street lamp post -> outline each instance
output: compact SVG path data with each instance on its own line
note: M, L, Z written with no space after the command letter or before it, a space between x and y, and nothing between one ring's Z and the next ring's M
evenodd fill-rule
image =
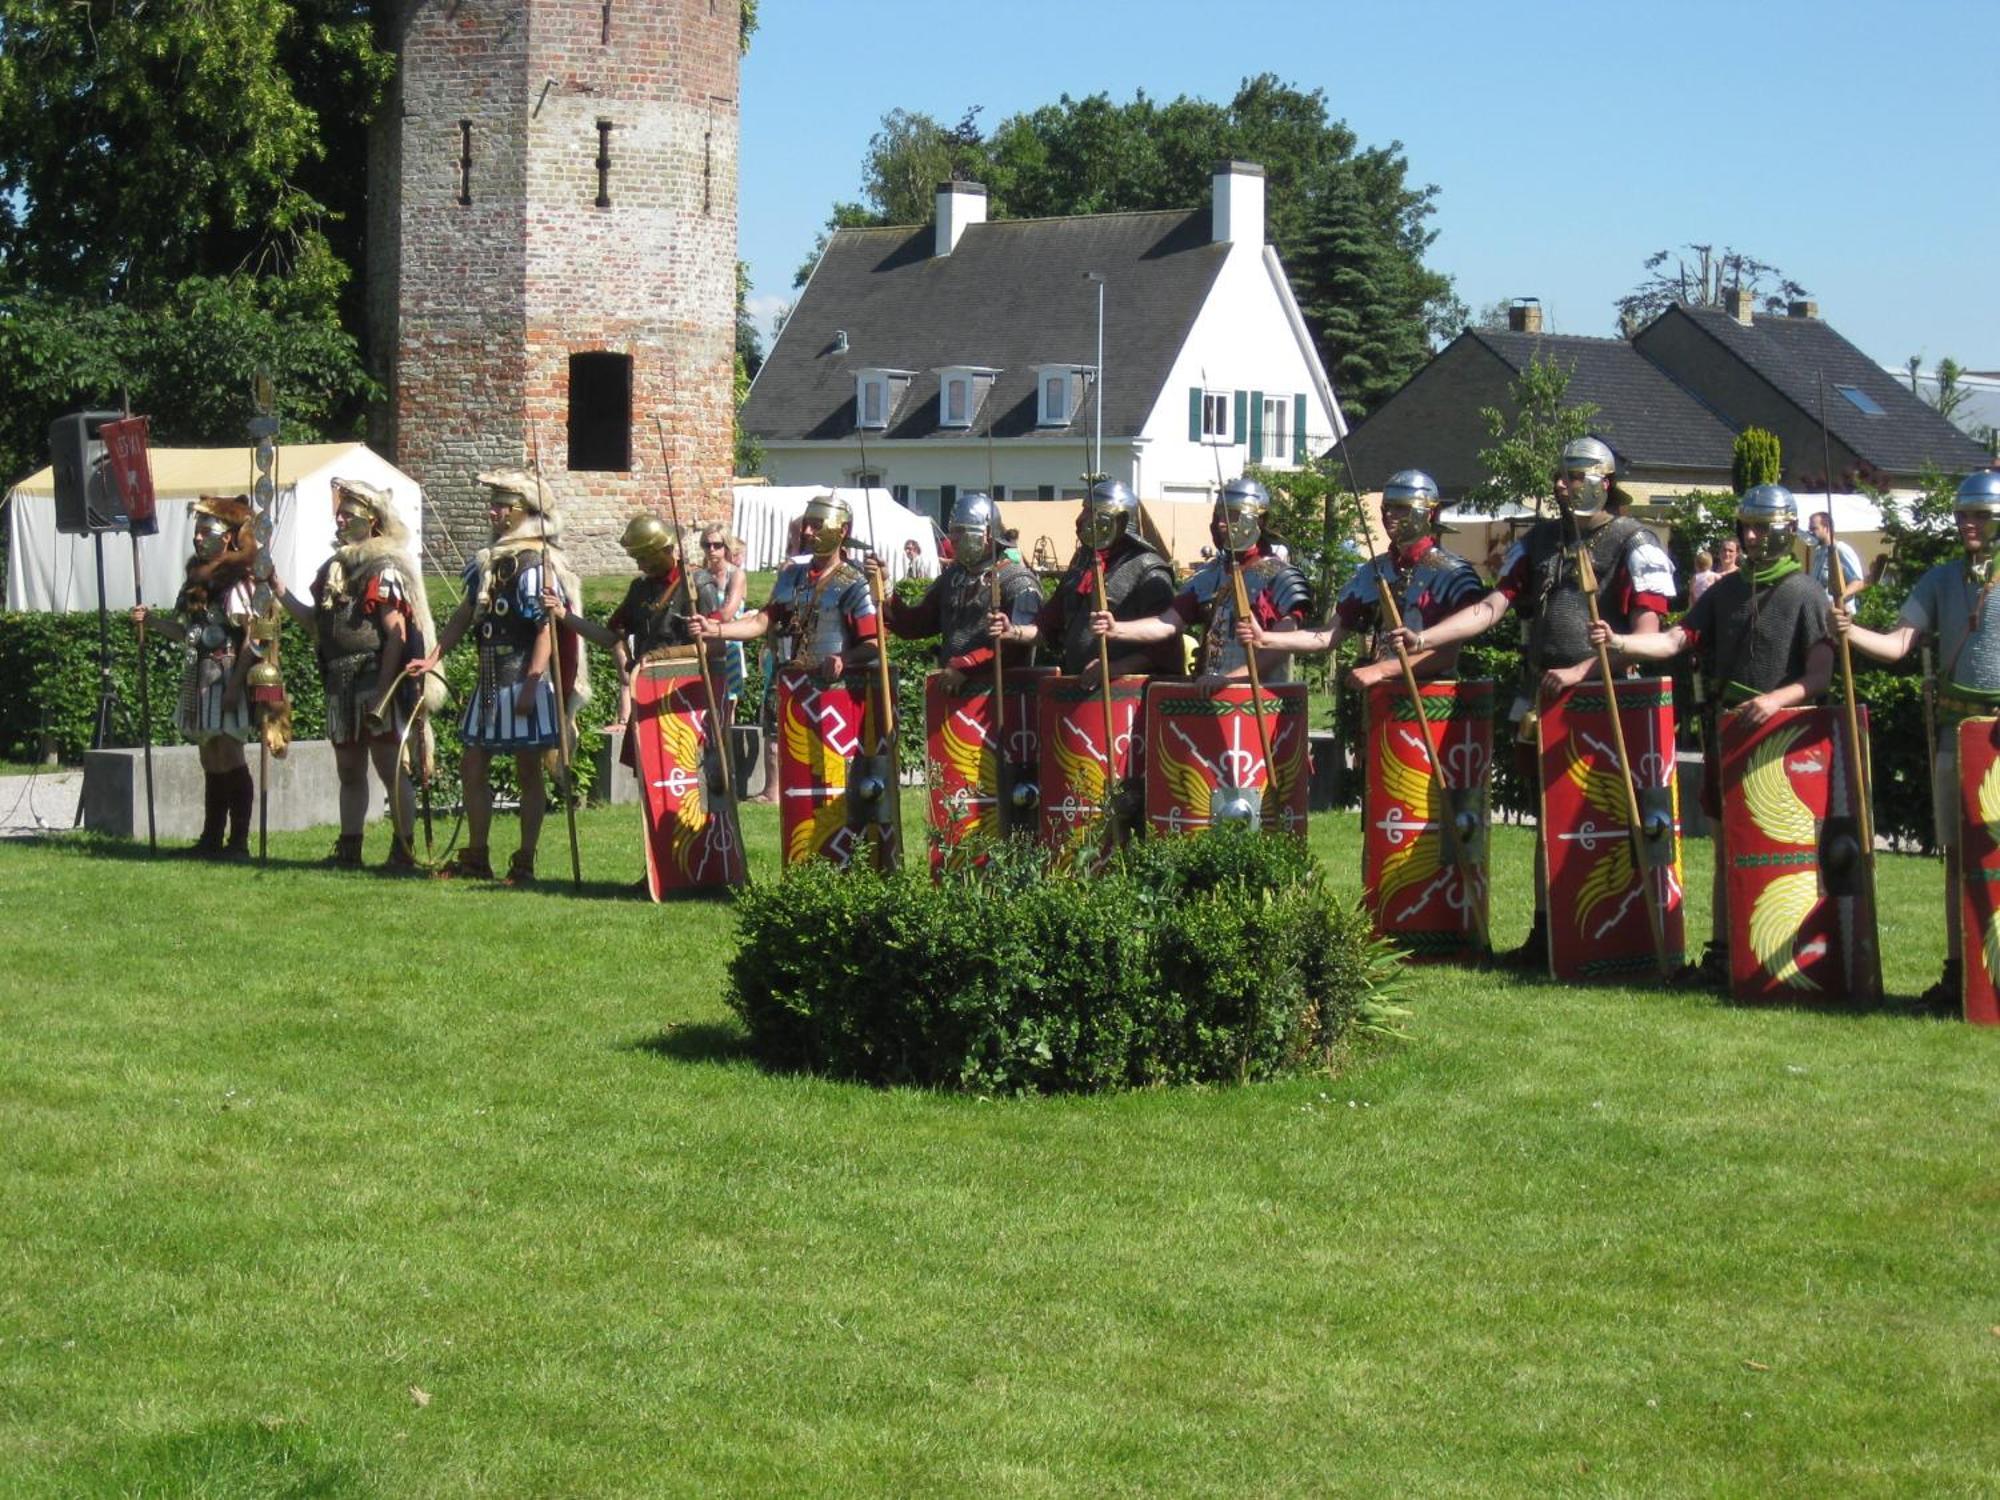
M1104 312L1105 278L1103 273L1091 271L1085 273L1085 279L1096 286L1096 360L1094 378L1094 436L1092 462L1093 483L1103 478L1102 459L1102 427L1104 372Z

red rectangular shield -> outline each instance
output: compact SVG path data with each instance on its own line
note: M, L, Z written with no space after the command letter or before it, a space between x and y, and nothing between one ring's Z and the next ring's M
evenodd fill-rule
M878 863L893 862L899 832L899 787L884 788L873 817L850 816L849 779L852 764L875 750L868 685L858 677L830 684L787 670L777 676L778 779L783 860L787 866L814 858L826 858L845 868L864 845L876 846Z
M1721 720L1722 808L1719 857L1724 859L1731 993L1737 1001L1839 1001L1874 1003L1882 994L1876 924L1862 871L1843 715L1832 707L1782 709L1760 726L1746 726L1734 712Z
M1268 762L1260 741L1250 684L1232 681L1209 690L1192 681L1154 681L1145 696L1146 767L1145 813L1148 832L1164 834L1190 833L1254 814L1260 827L1305 837L1310 776L1307 767L1307 694L1305 684L1279 684L1263 692L1264 731L1270 741Z
M1668 678L1623 679L1616 684L1618 706L1643 819L1659 828L1658 838L1635 848L1604 690L1596 680L1565 691L1543 710L1538 725L1542 835L1547 858L1550 972L1558 980L1614 980L1657 973L1647 902L1659 910L1669 968L1683 963L1685 948L1672 696Z
M1377 932L1421 959L1477 959L1489 897L1486 859L1494 684L1489 680L1421 683L1425 724L1445 786L1440 797L1405 684L1400 679L1374 684L1365 699L1363 894Z
M1981 717L1965 719L1957 727L1961 949L1964 1018L1968 1023L2000 1025L2000 990L1996 990L1996 974L2000 974L2000 719Z
M148 441L149 418L128 417L103 425L98 436L105 446L107 469L136 535L152 535L157 532L156 503L150 464Z
M632 715L630 728L640 784L649 894L658 902L667 893L742 883L748 874L733 805L706 781L706 756L710 741L707 697L696 662L641 662L632 675Z
M1144 776L1143 695L1148 679L1142 676L1117 677L1111 682L1111 743L1107 746L1102 690L1079 677L1059 675L1042 679L1037 686L1037 722L1040 745L1039 802L1039 840L1048 847L1067 848L1100 829L1110 795Z
M1053 668L1008 671L1004 679L1001 721L996 727L991 671L965 678L957 688L947 688L937 672L925 679L925 715L930 823L941 847L952 847L974 833L997 837L1020 828L1033 832L1039 741L1036 719L1036 692L1040 679L1056 675Z

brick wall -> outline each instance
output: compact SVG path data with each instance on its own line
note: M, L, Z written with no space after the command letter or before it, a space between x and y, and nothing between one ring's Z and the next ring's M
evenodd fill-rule
M484 539L484 498L472 478L481 468L525 463L532 440L568 519L568 549L585 570L623 570L616 539L635 506L666 507L665 482L653 417L662 419L684 519L729 514L737 197L738 6L710 0L412 0L398 15L402 94L378 140L370 292L378 346L396 351L376 437L426 487L433 532L447 527L460 548ZM569 356L598 350L632 359L632 469L626 473L568 471ZM472 119L472 205L459 204L460 119ZM600 121L609 121L608 207L598 207Z

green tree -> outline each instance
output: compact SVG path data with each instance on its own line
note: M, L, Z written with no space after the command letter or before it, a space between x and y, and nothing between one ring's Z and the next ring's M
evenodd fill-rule
M1740 496L1756 485L1778 482L1782 470L1780 441L1775 435L1761 428L1749 427L1738 435L1733 445L1732 484L1734 494Z
M1492 512L1511 502L1539 508L1552 491L1552 479L1562 450L1569 442L1592 433L1591 419L1599 409L1594 403L1568 401L1568 389L1574 368L1536 355L1510 385L1509 402L1513 415L1496 408L1482 408L1481 416L1495 442L1477 455L1489 477L1467 493L1468 507Z
M1336 168L1330 189L1321 197L1292 272L1301 289L1300 309L1309 326L1315 327L1323 359L1349 420L1364 416L1401 385L1427 358L1421 292L1411 286L1408 259L1372 216L1355 174Z

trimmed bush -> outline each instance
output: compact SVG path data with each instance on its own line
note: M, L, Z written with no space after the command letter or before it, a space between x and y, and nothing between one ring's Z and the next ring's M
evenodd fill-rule
M1358 907L1332 899L1310 854L1293 841L1226 829L1199 838L1141 841L1096 876L1052 869L1044 853L1020 843L959 850L936 879L920 868L885 876L813 862L738 895L739 945L731 966L730 1003L750 1031L754 1051L766 1065L880 1084L911 1084L986 1092L1079 1092L1168 1084L1251 1080L1326 1063L1358 1016L1387 995L1395 968Z

